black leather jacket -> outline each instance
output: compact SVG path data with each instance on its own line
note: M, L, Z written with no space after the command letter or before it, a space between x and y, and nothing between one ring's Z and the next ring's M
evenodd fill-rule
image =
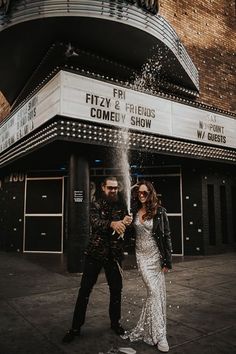
M124 242L123 239L116 234L113 234L113 230L110 226L111 222L114 221L122 220L127 213L127 209L121 199L119 197L117 202L110 202L104 197L91 204L90 215L90 222L91 226L90 239L88 246L85 252L85 254L92 256L94 258L103 262L109 259L112 259L120 261L123 257L123 246Z
M171 235L169 223L166 211L166 209L162 207L159 207L155 216L153 220L153 236L155 239L157 243L159 250L161 254L161 259L162 267L166 267L170 269L172 268L172 248Z
M158 206L157 214L154 216L153 221L153 227L152 234L156 242L161 255L161 264L162 268L166 267L170 269L172 268L172 248L171 235L168 218L167 216L166 209L160 206L159 208Z

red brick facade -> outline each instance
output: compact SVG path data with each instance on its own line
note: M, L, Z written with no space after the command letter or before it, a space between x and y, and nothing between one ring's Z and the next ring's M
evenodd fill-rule
M188 0L160 0L160 9L159 13L173 26L194 63L199 70L200 84L200 96L197 101L231 112L236 112L236 91L235 78L236 64L235 51L236 45L235 22L235 0L196 0L192 2Z
M0 90L0 122L5 118L10 111L10 107L8 102L7 101L5 97Z

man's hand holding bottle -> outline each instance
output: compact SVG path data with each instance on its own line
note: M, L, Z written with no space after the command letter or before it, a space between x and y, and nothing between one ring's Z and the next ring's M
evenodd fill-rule
M125 231L127 226L129 226L132 222L133 218L132 215L126 215L123 219L123 220L116 221L112 221L110 225L110 227L114 230L112 234L113 234L117 233L119 236L123 235Z

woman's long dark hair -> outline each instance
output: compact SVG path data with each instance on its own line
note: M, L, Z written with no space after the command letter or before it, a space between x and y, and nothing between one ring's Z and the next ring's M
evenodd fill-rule
M157 209L160 205L158 201L157 193L152 183L148 181L144 180L140 181L136 184L133 196L134 206L134 212L138 212L138 211L142 206L142 204L139 199L138 196L139 187L142 185L146 185L147 188L149 193L147 197L146 206L146 212L143 216L143 220L148 220L152 219L157 212Z

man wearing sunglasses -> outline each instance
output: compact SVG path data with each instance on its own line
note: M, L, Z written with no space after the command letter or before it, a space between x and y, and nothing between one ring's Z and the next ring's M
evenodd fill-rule
M120 196L118 189L118 182L116 177L107 177L103 182L101 186L102 191L102 195L100 199L92 203L90 212L91 228L91 236L89 244L86 251L85 265L78 296L74 312L72 327L66 334L63 339L64 344L72 341L75 337L80 335L80 327L84 324L87 306L90 294L97 280L99 273L103 267L109 287L110 293L109 313L111 324L111 329L118 335L124 334L124 330L120 323L121 311L122 273L121 263L123 256L123 238L126 228L132 221L132 217L128 215L126 206Z

